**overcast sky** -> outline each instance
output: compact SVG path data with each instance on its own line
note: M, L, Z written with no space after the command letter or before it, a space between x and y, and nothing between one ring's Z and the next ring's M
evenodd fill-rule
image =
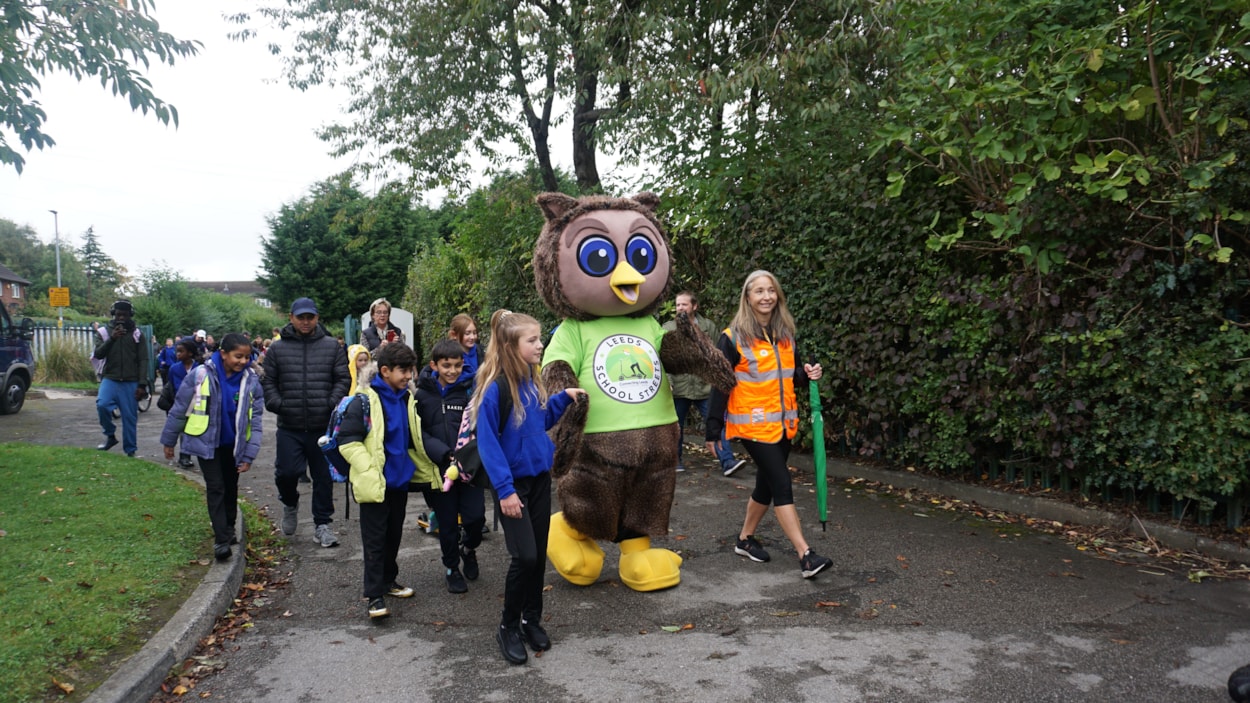
M115 97L94 78L81 83L60 75L44 77L39 99L48 115L44 130L58 142L52 148L29 153L21 176L10 167L0 167L0 217L31 226L49 244L54 240L54 216L48 211L57 209L62 246L80 246L82 233L92 225L104 250L134 275L163 261L191 280L252 280L261 266L261 237L268 232L265 218L285 203L303 196L310 185L342 170L349 164L331 159L313 130L338 118L338 99L327 88L300 93L279 80L280 65L259 40L239 44L225 35L235 28L221 18L230 7L248 7L253 3L158 0L154 13L162 29L181 39L197 39L204 44L200 54L170 66L154 64L148 74L156 94L179 109L180 127L162 125L154 116L131 111L126 100Z

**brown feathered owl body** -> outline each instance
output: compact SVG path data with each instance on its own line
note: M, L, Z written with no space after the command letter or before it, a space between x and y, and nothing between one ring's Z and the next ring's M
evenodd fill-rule
M554 566L568 581L586 586L597 581L604 556L595 539L619 542L621 581L640 592L668 588L679 583L681 558L669 550L651 548L650 537L667 534L680 438L667 373L694 373L725 390L733 386L733 374L722 354L683 314L676 330L665 334L653 315L669 288L672 268L668 241L654 211L659 199L646 192L633 198L591 197L576 199L560 194L543 194L537 199L547 219L534 251L535 284L546 305L563 318L544 354L542 377L551 394L576 385L587 390L588 402L571 407L554 430L556 453L552 471L562 512L553 516L548 553Z

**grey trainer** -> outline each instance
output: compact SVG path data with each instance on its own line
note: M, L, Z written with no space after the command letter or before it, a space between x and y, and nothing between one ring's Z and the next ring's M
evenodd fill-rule
M292 535L296 532L298 519L298 506L292 506L283 504L283 514L281 524L281 529L285 535Z
M338 546L340 542L328 524L321 524L315 526L315 539L319 542L321 546L326 548Z

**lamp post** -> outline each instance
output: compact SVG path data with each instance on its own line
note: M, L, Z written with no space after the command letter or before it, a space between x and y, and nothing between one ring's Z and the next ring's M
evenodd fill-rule
M59 233L59 218L57 210L49 210L54 216L55 246L57 281L57 288L62 287L61 278L60 248ZM63 329L63 308L58 307L58 330Z

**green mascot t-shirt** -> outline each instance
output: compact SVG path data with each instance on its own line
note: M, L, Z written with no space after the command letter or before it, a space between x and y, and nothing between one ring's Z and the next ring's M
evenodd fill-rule
M558 327L543 355L544 366L556 361L566 361L589 396L589 410L585 433L590 434L646 428L677 422L671 391L659 358L663 330L653 318L609 317L589 321L565 320Z

